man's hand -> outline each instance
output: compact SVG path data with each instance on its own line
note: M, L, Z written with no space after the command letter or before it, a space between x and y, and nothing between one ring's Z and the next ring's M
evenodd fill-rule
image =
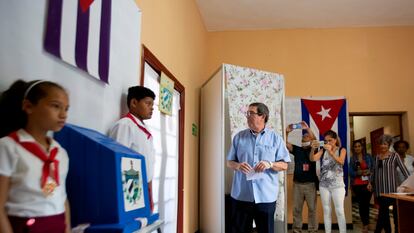
M237 170L238 170L244 173L244 174L248 174L253 168L247 163L246 162L242 162L241 164L240 162L237 168Z
M292 126L292 124L289 124L286 129L286 134L288 134L293 131Z
M314 139L311 143L311 147L314 149L320 148L319 147L319 141L315 140Z
M268 169L270 169L272 165L270 161L260 161L255 167L255 169L254 167L255 172L263 172Z
M302 127L302 129L305 129L303 130L308 129L309 129L309 128L308 124L304 121L299 122L301 123Z

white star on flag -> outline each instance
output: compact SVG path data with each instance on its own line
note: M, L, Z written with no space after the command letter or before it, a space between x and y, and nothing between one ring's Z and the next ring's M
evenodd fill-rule
M329 114L329 112L331 109L332 108L326 109L321 105L321 111L316 113L319 115L321 115L322 119L322 121L327 117L332 118Z

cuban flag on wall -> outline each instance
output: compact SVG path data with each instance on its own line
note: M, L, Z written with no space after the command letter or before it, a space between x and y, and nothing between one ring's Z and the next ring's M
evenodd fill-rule
M108 83L110 54L111 14L111 10L112 4L111 0L49 0L44 45L45 50L55 56L72 65L79 68L102 81Z
M323 135L326 131L331 130L337 132L341 142L341 147L347 148L347 156L345 160L346 162L343 167L344 173L344 180L347 191L348 183L348 172L349 148L349 125L347 101L344 97L329 97L317 98L311 97L313 98L286 98L285 104L286 112L286 125L303 121L307 122L318 140L323 141L324 139ZM302 132L296 130L289 135L289 142L300 146L301 142Z

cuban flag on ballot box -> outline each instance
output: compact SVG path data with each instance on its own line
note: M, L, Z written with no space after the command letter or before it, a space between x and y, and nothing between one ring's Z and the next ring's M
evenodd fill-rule
M348 185L348 161L350 157L349 142L350 144L349 131L349 123L347 101L344 97L323 97L319 98L315 97L309 98L303 98L295 97L297 98L288 97L285 102L286 116L286 125L299 122L304 121L308 124L319 141L323 141L324 139L323 135L326 131L331 130L337 132L341 142L341 147L347 148L347 154L343 168L344 172L344 181L347 191ZM289 134L289 142L296 145L301 146L301 141L302 133L300 130L296 130Z
M106 0L48 0L47 15L44 42L44 47L47 52L59 58L65 62L86 72L91 76L106 83L109 83L109 77L113 75L127 76L139 74L140 44L140 29L141 13L134 0L124 0L120 1Z

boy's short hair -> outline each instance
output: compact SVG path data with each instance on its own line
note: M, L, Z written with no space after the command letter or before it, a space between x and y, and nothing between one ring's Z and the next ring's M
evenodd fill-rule
M135 99L139 101L144 98L149 97L153 99L155 99L155 93L151 90L148 88L141 86L133 86L128 89L127 102L128 107L130 107L130 101L133 99Z

